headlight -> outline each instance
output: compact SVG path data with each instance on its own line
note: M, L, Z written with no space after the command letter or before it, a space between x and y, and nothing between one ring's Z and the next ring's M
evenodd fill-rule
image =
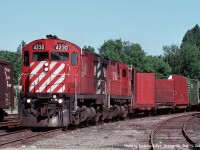
M26 101L27 103L31 103L32 99L30 98L29 97Z
M57 95L55 95L51 96L55 99L57 98Z
M48 67L45 67L44 70L46 72L49 70Z
M48 66L48 62L45 62L44 65L46 68Z
M58 103L60 104L63 103L63 99L58 99Z

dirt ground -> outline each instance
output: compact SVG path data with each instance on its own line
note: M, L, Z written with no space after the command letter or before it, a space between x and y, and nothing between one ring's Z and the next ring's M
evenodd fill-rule
M179 114L164 115L145 117L136 118L128 120L106 123L100 125L87 127L83 128L79 128L75 130L71 130L65 131L63 133L51 138L44 138L32 143L26 144L21 145L14 148L27 149L116 149L130 149L134 150L138 149L143 150L149 149L149 139L151 131L155 126L157 124L163 120L170 118L174 116L180 115L183 113L177 113Z

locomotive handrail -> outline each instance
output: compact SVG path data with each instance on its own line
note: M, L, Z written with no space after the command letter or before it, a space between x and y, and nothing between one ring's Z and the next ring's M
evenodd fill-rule
M74 111L76 112L77 111L77 107L78 101L77 103L77 98L76 85L76 77L79 75L75 74L74 81L75 84L74 89L74 96L75 96L74 100L75 98L74 103Z
M50 75L71 75L69 74L64 74L66 73L62 74L57 74L53 73ZM40 74L36 74L38 73L34 74L27 73L27 75L42 75Z

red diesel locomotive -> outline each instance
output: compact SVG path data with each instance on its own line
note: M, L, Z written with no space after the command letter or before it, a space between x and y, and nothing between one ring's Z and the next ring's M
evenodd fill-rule
M56 36L48 35L46 39L41 39L33 41L24 47L22 55L22 91L19 97L19 116L22 121L22 125L28 127L64 127L74 123L76 125L82 122L86 122L91 121L95 122L102 121L116 117L126 118L129 113L133 113L134 111L145 110L151 111L157 109L163 108L165 102L157 104L156 99L157 92L155 90L156 81L154 73L136 73L136 69L130 68L123 63L107 59L83 49L72 43L64 40L58 39ZM188 107L184 100L183 105L176 105L176 103L169 104L170 108L180 107ZM187 96L184 89L179 98L183 96ZM176 91L173 89L173 92L174 96L182 90ZM187 85L180 87L187 89ZM174 79L172 79L174 85Z
M130 88L132 71L129 67L122 63L105 59L98 55L94 54L82 49L76 45L67 41L58 39L56 36L47 35L47 39L36 40L30 43L23 49L22 68L22 93L20 94L19 107L19 117L21 118L23 126L38 127L61 127L66 126L69 124L78 124L84 121L96 121L103 120L107 118L111 119L116 116L127 117L128 109L132 102L133 95Z

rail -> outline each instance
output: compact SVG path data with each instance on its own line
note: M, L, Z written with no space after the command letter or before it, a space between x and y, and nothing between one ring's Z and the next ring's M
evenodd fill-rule
M192 117L185 121L182 131L183 134L187 140L192 146L193 149L196 150L200 150L200 146L199 148L200 144L195 141L190 135L187 131L186 128L190 121L196 117L197 117L197 115L193 115Z
M19 120L13 120L15 121L12 120L10 121L0 122L0 127L11 126L17 126L21 125L21 121Z
M188 120L192 118L193 116L194 115L199 113L189 113L191 114L181 115L183 116L178 116L165 120L157 125L152 131L150 135L150 145L152 150L161 149L176 149L177 147L180 148L195 148L195 146L193 146L197 143L193 143L193 144L187 141L182 131L184 130L183 128L185 127ZM192 114L192 117L191 116Z
M33 132L29 129L24 130L15 132L7 133L0 136L0 148L3 148L14 145L14 144L18 144L25 141L28 142L28 140L33 139L37 137L41 137L42 135L42 137L46 135L52 135L50 134L56 135L54 134L59 133L63 131L60 129L56 129L48 131L42 132Z

